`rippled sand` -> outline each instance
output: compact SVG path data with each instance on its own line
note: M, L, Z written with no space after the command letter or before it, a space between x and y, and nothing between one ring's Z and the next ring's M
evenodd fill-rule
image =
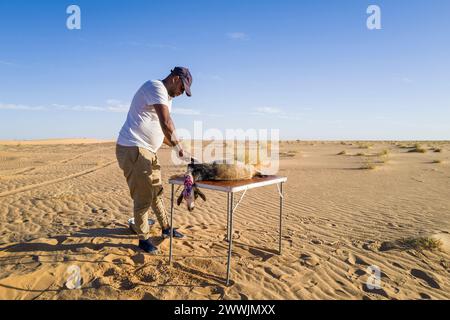
M128 230L127 219L131 217L132 207L125 181L115 159L114 143L57 140L43 143L17 142L0 145L0 299L309 299L450 299L450 255L447 241L450 230L450 142L431 142L421 143L426 153L409 152L412 143L377 142L370 145L353 142L282 142L280 175L288 176L285 192L283 255L277 256L278 196L276 185L249 191L235 214L234 253L232 263L232 286L225 287L223 281L226 271L226 198L224 194L205 191L208 201L200 202L192 214L178 207L175 216L176 226L186 234L186 239L174 242L174 265L167 266L168 240L161 241L159 226L152 227L155 242L160 244L162 254L155 256L144 255L136 249L136 237ZM434 236L444 243L439 251L418 251L411 248L385 245L404 238ZM164 148L160 153L164 182L173 174L183 173L184 168L171 165L169 150ZM69 290L65 285L70 275L66 272L71 265L80 266L82 279L81 289ZM366 270L374 264L381 269L381 289L370 290L366 285L369 275ZM166 205L169 209L170 187L165 183ZM429 149L441 147L441 153Z

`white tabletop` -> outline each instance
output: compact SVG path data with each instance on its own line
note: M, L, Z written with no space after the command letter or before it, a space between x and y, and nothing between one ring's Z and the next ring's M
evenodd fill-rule
M225 192L231 192L233 193L255 188L281 183L287 182L287 177L277 176L264 176L262 177L256 177L252 179L247 180L231 181L199 181L195 183L198 188L200 188L218 191ZM184 185L184 176L177 176L169 179L169 184L180 185Z

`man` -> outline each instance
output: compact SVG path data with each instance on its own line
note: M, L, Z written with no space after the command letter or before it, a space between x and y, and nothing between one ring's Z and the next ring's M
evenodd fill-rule
M170 237L170 227L163 199L163 190L161 178L160 164L156 153L163 143L176 148L180 158L186 158L186 154L182 149L174 133L175 129L170 113L172 108L172 99L181 95L185 92L190 98L191 92L192 76L187 68L177 67L171 71L170 75L163 80L148 81L138 90L133 99L126 121L121 130L117 141L116 154L119 165L126 178L134 205L135 230L139 238L139 247L146 252L153 254L157 253L158 249L150 240L148 217L150 207L155 214L162 229L163 238ZM181 233L173 228L173 238L183 238Z

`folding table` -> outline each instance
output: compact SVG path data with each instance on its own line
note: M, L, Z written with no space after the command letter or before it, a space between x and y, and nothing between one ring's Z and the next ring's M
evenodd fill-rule
M233 214L245 195L247 190L272 185L277 185L278 191L280 197L279 216L279 254L281 254L282 248L282 226L283 204L283 183L287 182L287 177L277 176L263 176L247 180L231 181L200 181L196 182L196 186L199 188L217 191L227 193L227 231L228 251L226 284L228 287L230 280L230 266L232 250L233 236ZM172 229L173 229L174 197L174 185L184 185L184 176L176 176L169 179L169 184L171 184L171 200L170 223ZM172 262L172 252L173 230L170 231L170 237L169 264ZM234 193L244 191L238 203L234 207Z

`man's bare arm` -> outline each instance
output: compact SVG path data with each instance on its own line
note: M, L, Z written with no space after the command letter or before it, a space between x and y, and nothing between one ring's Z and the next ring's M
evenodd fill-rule
M170 115L169 110L169 108L165 105L159 104L155 104L154 107L158 116L161 127L163 132L165 136L164 142L170 146L173 147L177 146L180 143L174 133L175 129L175 127Z
M164 136L164 144L170 147L172 147L172 142L170 141Z

